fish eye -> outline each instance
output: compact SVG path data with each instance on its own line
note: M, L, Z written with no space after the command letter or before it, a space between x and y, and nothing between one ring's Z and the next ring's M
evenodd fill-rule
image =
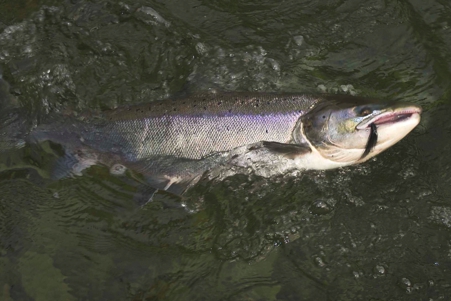
M372 110L370 108L366 107L365 107L361 109L359 113L359 116L364 117L371 114L372 112Z

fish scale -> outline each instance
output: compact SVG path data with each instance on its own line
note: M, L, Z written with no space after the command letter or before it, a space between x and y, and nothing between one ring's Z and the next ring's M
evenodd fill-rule
M177 116L169 116L161 118L154 118L132 123L128 121L111 124L105 128L103 132L119 133L111 138L119 141L126 140L130 149L136 150L135 159L140 159L151 156L170 155L190 159L200 159L212 153L226 151L239 146L261 141L272 141L287 142L291 140L291 134L300 114L247 115L225 116L218 117L210 116L197 116L193 117ZM84 140L89 145L89 138Z
M304 95L290 95L283 97L275 95L271 98L271 94L254 96L250 94L239 96L232 94L221 99L209 100L203 96L197 97L197 101L186 102L182 100L172 101L167 101L166 109L160 109L160 105L153 103L143 106L137 106L121 109L121 113L115 112L107 116L111 116L105 126L93 125L92 129L87 130L83 142L89 146L103 144L102 151L112 151L119 147L128 151L121 153L129 160L138 160L152 156L166 155L189 159L200 159L213 153L226 151L236 147L261 141L273 141L285 143L291 140L291 135L297 121L304 111L315 102L315 98L308 98ZM133 120L129 119L130 114L135 115ZM191 113L187 114L188 108L192 109ZM237 105L230 105L230 101ZM110 141L99 141L105 139Z
M55 164L54 179L71 175L80 175L83 170L95 164L106 164L114 174L122 174L127 168L142 175L150 186L180 194L193 185L208 171L214 178L219 179L237 170L241 172L250 171L265 177L294 170L313 169L331 169L363 162L387 149L410 132L420 121L421 107L409 104L382 102L373 99L341 95L311 95L291 93L205 93L183 98L151 102L146 104L128 106L96 114L82 115L82 118L50 116L24 139L30 143L37 143L48 140L61 145L66 152ZM14 120L1 130L0 137L6 137L6 145L21 145L19 135L26 134L25 124Z

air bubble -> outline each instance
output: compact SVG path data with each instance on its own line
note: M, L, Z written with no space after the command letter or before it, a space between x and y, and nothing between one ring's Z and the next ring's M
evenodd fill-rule
M207 46L204 44L200 42L198 42L195 47L197 52L201 55L204 55L208 50Z
M409 292L411 291L411 287L412 285L411 281L407 278L402 278L399 283L399 286L404 289L405 289Z
M375 274L380 275L384 275L386 272L386 268L385 270L384 266L380 265L376 265L373 271L374 271Z
M314 260L315 264L320 267L324 267L326 265L321 257L315 257Z
M304 37L301 35L297 35L299 36L294 36L293 39L295 43L297 46L301 46L302 45L304 41Z
M316 200L310 207L310 212L313 214L322 215L330 213L333 209L333 204L334 206L335 202L334 200Z

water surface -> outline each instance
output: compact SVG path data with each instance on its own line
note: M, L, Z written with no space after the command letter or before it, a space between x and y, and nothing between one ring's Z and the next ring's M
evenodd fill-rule
M0 295L3 300L444 300L451 298L451 156L450 96L451 4L445 1L378 1L264 1L175 1L58 1L0 1L0 68L14 95L27 112L26 118L35 125L48 113L70 114L112 108L129 103L149 102L185 91L213 89L228 91L289 91L347 93L417 103L424 107L422 123L405 139L386 152L362 165L324 172L306 172L294 177L289 175L268 180L253 176L236 175L218 183L202 181L184 199L187 209L176 206L179 201L164 193L142 208L132 199L136 186L109 174L107 167L95 166L86 171L83 176L52 182L48 181L52 156L46 152L28 148L0 155Z

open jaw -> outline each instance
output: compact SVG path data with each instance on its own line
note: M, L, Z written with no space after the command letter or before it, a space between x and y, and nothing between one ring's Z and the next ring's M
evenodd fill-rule
M410 119L414 116L419 116L421 113L421 108L417 106L411 106L409 107L383 112L365 119L357 125L357 129L361 130L370 128L371 124L375 124L377 126L394 124L395 123L406 121Z

